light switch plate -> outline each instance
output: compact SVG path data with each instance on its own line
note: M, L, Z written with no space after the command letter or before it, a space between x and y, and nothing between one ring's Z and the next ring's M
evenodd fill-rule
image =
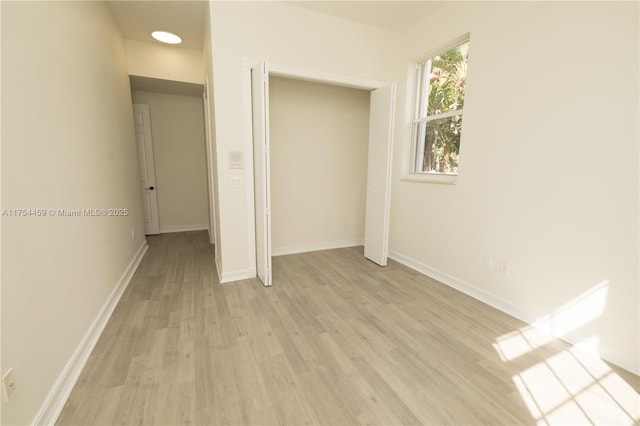
M243 152L241 151L229 151L229 168L232 169L243 169L244 167L244 163Z

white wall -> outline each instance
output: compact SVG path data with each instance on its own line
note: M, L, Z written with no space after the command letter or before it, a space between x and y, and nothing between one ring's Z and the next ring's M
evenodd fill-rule
M316 248L326 248L348 245L362 245L364 237L369 119L369 91L283 78L270 77L271 188L272 244L274 254L306 251Z
M402 101L398 106L390 237L391 250L424 266L448 274L452 282L467 283L525 318L536 319L561 312L575 312L578 324L598 310L573 302L602 282L609 286L603 313L574 330L572 339L598 337L603 355L637 372L639 323L638 310L639 215L638 106L638 4L605 2L581 3L544 2L540 3L457 3L440 7L432 16L403 33L399 99L403 99L407 64L422 54L470 31L471 37L468 80L458 182L455 186L399 181L408 170L410 112ZM483 254L510 262L509 275L482 266Z
M134 40L126 39L125 43L128 72L132 75L200 84L204 82L204 74L203 51L182 48Z
M394 75L398 35L280 2L212 2L211 6L213 59L216 123L217 167L219 206L221 265L223 278L232 276L236 279L251 276L252 258L250 243L254 237L251 227L253 211L248 212L247 179L252 179L251 169L237 170L228 168L228 151L243 150L247 159L252 158L250 141L246 139L250 123L243 121L244 96L242 58L270 61L274 63L377 80L391 80ZM243 178L244 186L240 189L231 189L231 178L236 176Z
M130 94L123 41L106 5L96 2L2 2L2 208L19 208L128 208L131 214L124 217L3 217L2 240L2 314L1 373L14 368L18 389L13 399L2 403L2 424L31 424L54 384L144 240Z
M243 118L242 57L399 83L389 248L396 256L465 285L524 318L534 320L552 314L601 283L609 283L604 313L575 330L574 336L598 337L602 352L628 367L638 361L638 125L638 5L633 3L577 2L512 3L464 2L442 5L428 18L399 36L278 2L216 2L211 5L217 148L221 264L222 274L239 278L250 270L251 213L246 214L247 192L230 188L231 177L247 178L245 172L227 169L228 151L243 149L250 158ZM411 99L406 97L408 63L470 31L471 51L458 185L441 185L400 181L408 169ZM509 275L481 267L484 254L510 262Z
M204 129L203 101L201 97L196 97L139 91L133 91L133 103L149 104L154 153L160 228L163 233L177 230L206 229L208 220L208 205Z

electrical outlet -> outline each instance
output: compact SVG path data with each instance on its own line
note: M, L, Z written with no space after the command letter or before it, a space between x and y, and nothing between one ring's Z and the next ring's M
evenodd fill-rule
M242 186L242 180L240 176L235 176L231 177L231 187L235 189L243 187Z
M493 259L491 256L485 255L483 258L482 263L484 267L489 269L492 268L493 264Z
M16 382L15 375L13 369L9 369L3 378L3 384L5 391L5 397L6 401L10 400L16 392Z
M509 270L509 263L505 260L501 260L499 263L499 271L504 274L508 274Z

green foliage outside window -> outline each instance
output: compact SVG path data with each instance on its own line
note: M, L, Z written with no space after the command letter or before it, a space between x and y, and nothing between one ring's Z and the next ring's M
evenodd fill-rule
M462 112L465 96L469 43L467 42L426 60L424 72L428 72L426 84L428 96L428 102L426 106L426 120L418 124L423 128L418 131L419 143L424 144L423 156L417 164L422 166L420 172L445 173L457 173L462 123ZM447 115L439 118L440 113ZM454 113L460 110L460 114Z

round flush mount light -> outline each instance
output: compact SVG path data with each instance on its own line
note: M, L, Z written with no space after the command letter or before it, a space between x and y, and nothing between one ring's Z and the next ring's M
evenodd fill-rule
M182 41L181 37L175 34L165 31L155 31L151 33L151 34L153 38L161 42L169 44L180 44Z

